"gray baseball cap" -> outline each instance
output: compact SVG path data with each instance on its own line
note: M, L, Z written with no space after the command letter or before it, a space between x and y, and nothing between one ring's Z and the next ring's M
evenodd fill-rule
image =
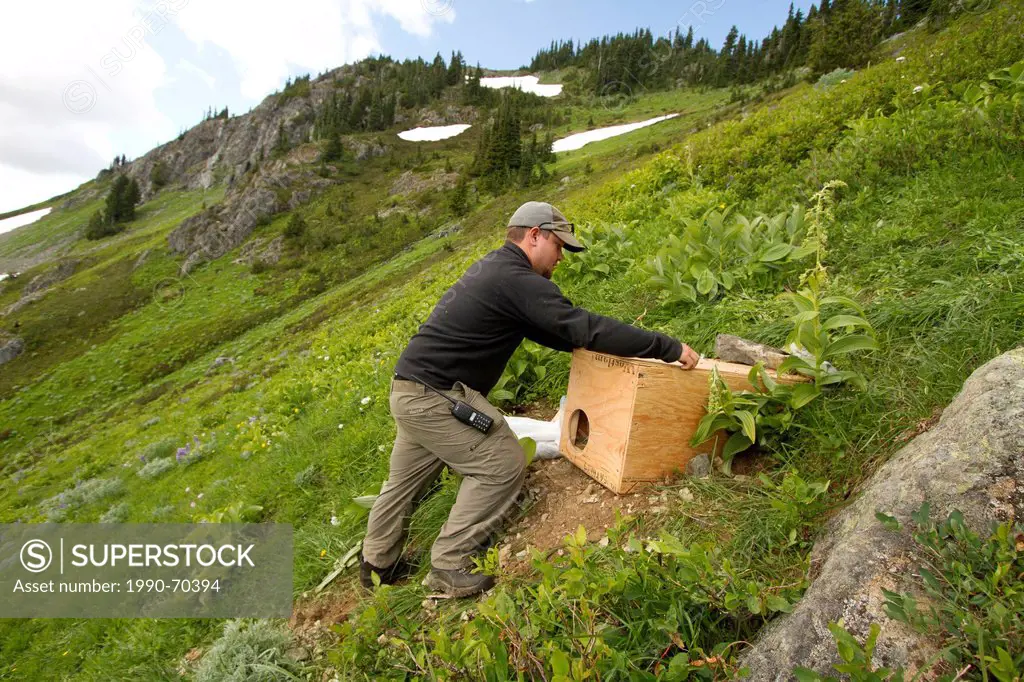
M530 201L520 206L511 217L508 223L508 227L536 227L556 233L565 245L566 249L572 252L580 252L586 249L574 236L574 224L567 221L564 215L549 203Z

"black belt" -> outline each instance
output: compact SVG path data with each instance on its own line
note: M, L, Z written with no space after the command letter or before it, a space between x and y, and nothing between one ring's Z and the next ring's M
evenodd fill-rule
M454 386L444 389L437 389L432 386L430 386L419 380L401 375L397 372L394 373L394 378L399 380L406 381L418 384L422 386L436 390L442 390L449 391L454 390Z

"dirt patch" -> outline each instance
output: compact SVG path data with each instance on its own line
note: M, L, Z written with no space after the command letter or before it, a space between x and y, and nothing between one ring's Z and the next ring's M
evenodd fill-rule
M533 548L550 555L558 553L564 545L564 539L581 525L586 529L589 542L606 542L607 529L614 525L617 511L624 515L657 517L668 512L670 508L669 492L659 493L652 488L642 488L629 494L616 495L593 480L566 459L534 462L528 473L524 487L534 502L525 515L509 528L499 545L503 568L513 575L524 575L531 572L530 560Z
M293 608L293 613L288 623L297 645L305 649L315 657L338 638L331 629L332 625L344 622L361 599L360 588L354 585L339 585L334 589L327 589L323 593L297 601Z

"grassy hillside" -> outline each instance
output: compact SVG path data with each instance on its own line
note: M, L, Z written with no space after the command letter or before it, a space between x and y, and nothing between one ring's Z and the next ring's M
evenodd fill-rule
M423 237L453 222L441 192L426 190L386 199L405 169L423 175L469 159L474 133L428 147L435 155L399 145L299 211L311 230L334 228L325 210L340 214L328 249L293 240L277 267L234 265L235 252L182 277L166 247L166 233L204 201L201 194L168 192L144 207L136 227L109 246L77 243L82 264L49 295L17 312L30 349L1 374L0 521L192 521L239 503L263 508L249 519L295 524L295 594L301 600L361 536L366 520L348 501L377 491L385 475L394 425L387 412L388 382L396 356L441 294L473 260L501 243L503 220L525 198L549 198L576 221L595 246L576 271L564 262L555 279L577 304L678 336L706 354L720 331L781 345L791 328L788 307L776 294L798 286L801 267L689 304L650 278L648 260L709 209L772 215L806 202L826 181L843 180L834 220L827 221L829 292L855 298L865 309L882 349L843 360L868 378L866 391L840 388L802 409L793 430L737 464L744 475L684 481L668 487L669 513L624 519L605 546L570 538L562 554L538 559L527 576L507 577L490 597L425 610L418 580L363 597L346 574L332 590L332 599L352 607L352 618L314 668L333 667L342 679L505 678L512 676L619 679L686 678L731 670L737 653L765 622L800 597L815 531L889 455L951 398L973 368L1024 339L1024 214L1021 104L997 97L988 108L963 101L968 88L1020 59L1024 45L1021 4L1015 2L954 24L938 34L913 33L884 46L874 66L831 88L803 85L744 114L721 93L659 93L627 105L626 121L681 109L688 115L559 157L552 184L528 193L481 196L453 238ZM223 625L212 621L36 620L0 622L4 676L26 679L170 679L190 648L208 649ZM521 359L546 367L543 381L510 380L521 399L556 399L564 390L569 357L521 351ZM411 549L425 551L446 515L457 482L447 479L414 519ZM92 210L87 204L41 221L47 240L70 234ZM601 107L572 111L573 131L608 123L621 113ZM196 438L201 444L195 459L177 464L173 451ZM252 236L280 235L290 218L285 214ZM18 288L0 291L0 306L18 300ZM661 541L648 551L635 551L661 532ZM625 239L607 237L611 225L621 226ZM707 117L730 117L708 129Z

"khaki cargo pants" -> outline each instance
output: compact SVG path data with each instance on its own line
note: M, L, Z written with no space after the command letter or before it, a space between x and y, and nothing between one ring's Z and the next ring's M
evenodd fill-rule
M457 420L450 412L450 402L416 382L394 379L391 386L390 409L397 425L397 434L390 460L389 475L370 513L363 551L364 559L376 567L387 568L394 564L400 555L414 507L440 475L446 465L463 477L454 505L431 550L431 566L441 569L461 569L472 565L470 557L488 546L492 535L500 529L521 488L525 475L525 456L517 439L499 412L483 395L459 382L445 394L465 402L495 420L487 435Z

